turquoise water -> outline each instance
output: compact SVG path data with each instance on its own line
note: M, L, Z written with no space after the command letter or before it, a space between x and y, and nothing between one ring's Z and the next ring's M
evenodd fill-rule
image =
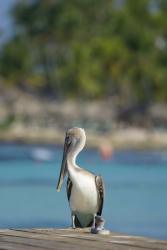
M106 189L106 194L103 215L106 220L106 227L114 231L136 235L141 235L154 237L163 239L167 239L167 152L163 151L136 151L132 150L126 151L116 151L113 155L112 159L107 161L102 160L97 151L88 149L81 153L78 159L78 164L104 177ZM55 192L62 154L62 148L58 146L27 145L5 144L0 144L0 228L51 227L67 227L71 224L69 207L66 197L65 188L59 193Z

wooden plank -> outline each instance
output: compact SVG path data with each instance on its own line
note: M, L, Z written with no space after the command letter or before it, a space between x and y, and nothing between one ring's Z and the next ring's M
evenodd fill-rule
M111 232L111 235L97 235L91 234L89 229L34 229L25 229L17 230L7 229L5 230L0 230L0 250L40 250L38 249L45 250L43 249L50 250L58 249L63 250L78 250L101 249L108 250L106 249L119 250L146 250L153 249L162 250L167 250L167 241L160 240L142 237L130 236Z

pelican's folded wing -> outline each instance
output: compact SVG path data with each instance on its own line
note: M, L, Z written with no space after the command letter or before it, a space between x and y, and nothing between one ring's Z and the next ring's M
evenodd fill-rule
M101 176L95 176L95 181L97 189L98 197L98 208L97 215L101 215L102 213L104 198L105 191L104 184L103 180Z
M72 187L72 182L68 176L67 182L67 186L66 187L68 202L70 199Z

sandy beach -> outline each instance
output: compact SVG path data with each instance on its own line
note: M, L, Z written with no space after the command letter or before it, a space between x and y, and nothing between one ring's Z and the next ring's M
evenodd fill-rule
M110 132L101 133L94 131L87 130L87 147L93 147L98 148L104 145L109 145L113 149L124 149L131 148L140 149L167 149L167 132L165 131L152 130L152 131L144 129L134 128L126 128L124 129L114 130ZM0 142L9 142L30 143L54 144L63 144L65 131L52 128L47 129L43 128L32 127L26 128L20 125L21 126L14 126L8 130L0 131Z
M158 104L150 105L143 113L143 110L135 110L131 113L120 108L118 103L111 99L106 100L82 101L70 100L60 101L43 98L28 92L24 92L12 87L8 89L0 87L0 141L14 142L33 143L62 144L64 140L64 135L67 128L75 126L82 127L86 130L87 136L87 146L92 147L100 147L100 145L110 145L111 148L167 148L167 125L166 104ZM119 117L124 114L123 118Z

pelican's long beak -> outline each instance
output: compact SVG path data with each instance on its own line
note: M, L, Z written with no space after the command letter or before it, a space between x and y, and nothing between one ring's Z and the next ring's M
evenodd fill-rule
M66 137L64 145L63 159L62 160L61 168L59 176L59 178L57 186L57 191L59 192L61 189L65 175L67 171L67 165L66 167L67 163L67 156L70 145L70 144L67 139Z

